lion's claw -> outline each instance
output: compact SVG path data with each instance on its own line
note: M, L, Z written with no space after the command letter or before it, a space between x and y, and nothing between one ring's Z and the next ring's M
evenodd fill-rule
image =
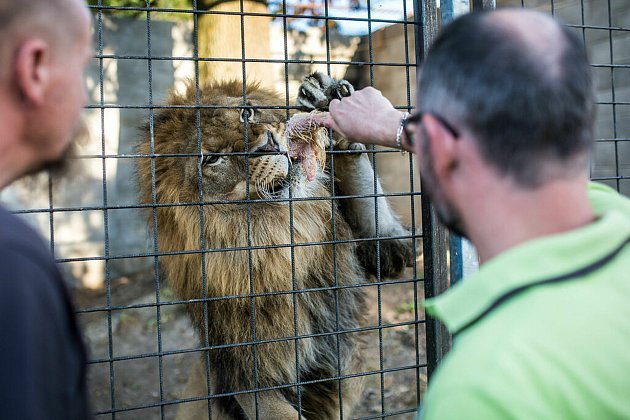
M354 92L353 86L345 80L337 80L323 73L315 72L310 75L305 77L303 82L299 88L297 100L297 106L301 109L306 111L319 110L326 111L331 100L338 99L349 96Z

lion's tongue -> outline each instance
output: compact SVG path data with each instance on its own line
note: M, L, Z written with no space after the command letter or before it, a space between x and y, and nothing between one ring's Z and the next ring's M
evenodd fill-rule
M305 144L303 152L304 154L302 163L306 177L309 182L313 180L316 174L318 169L318 165L316 156L314 151L310 144Z
M293 143L289 153L290 157L294 158L302 162L303 167L306 177L309 182L313 180L317 172L318 166L317 160L314 149L312 148L311 144L307 143Z

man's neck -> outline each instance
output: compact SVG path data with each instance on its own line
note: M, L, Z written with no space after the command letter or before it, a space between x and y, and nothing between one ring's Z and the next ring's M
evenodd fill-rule
M471 240L476 246L482 264L501 253L517 245L536 238L568 231L584 226L594 220L594 214L588 197L587 188L588 179L560 180L548 183L541 187L534 189L514 188L512 183L504 182L484 192L485 197L479 197L475 202L466 225Z
M22 130L23 123L19 114L16 110L7 103L5 98L0 95L0 191L5 187L25 173L32 159L32 152L26 148Z

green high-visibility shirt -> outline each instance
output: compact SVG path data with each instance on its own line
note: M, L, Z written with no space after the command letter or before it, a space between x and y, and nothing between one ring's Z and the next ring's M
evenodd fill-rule
M426 301L426 312L443 321L454 336L453 347L430 381L419 415L423 419L630 419L630 200L604 185L591 183L588 193L598 220L582 228L529 241L508 250L485 263L477 273L436 298Z

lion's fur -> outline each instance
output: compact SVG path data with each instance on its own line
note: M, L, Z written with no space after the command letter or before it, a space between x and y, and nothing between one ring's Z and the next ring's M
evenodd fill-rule
M365 275L357 257L354 243L352 230L335 202L328 200L305 200L282 204L272 203L228 204L220 200L204 205L202 213L199 204L181 205L200 202L199 177L191 177L198 165L197 126L199 120L201 140L244 146L242 124L226 120L226 109L202 108L198 111L192 108L165 109L157 112L137 150L140 154L163 156L139 158L137 168L141 204L159 205L147 212L149 226L156 228L158 252L177 255L160 256L160 266L178 298L197 301L186 306L203 345L222 346L209 351L213 393L228 393L316 380L361 371L361 359L357 351L358 333L333 334L337 331L354 330L360 326L365 306L362 287L343 287L363 282ZM303 415L315 418L337 418L339 414L339 381L328 381L300 387L300 403ZM230 82L200 88L198 105L230 106L237 99L242 101L243 89L241 82ZM299 405L296 387L286 387L276 391L260 394L261 419L266 409L292 412ZM220 398L219 407L235 418L243 418L252 407L250 395ZM248 100L263 106L279 105L283 101L277 94L254 85L247 85L246 92ZM195 105L196 88L189 88L185 95L172 94L168 104L176 106ZM360 392L360 386L348 385L342 392L347 417ZM330 195L326 174L311 182L311 196L326 197ZM285 110L273 110L280 131L284 129ZM291 339L296 336L317 335L311 338ZM188 158L171 155L190 154ZM154 142L149 136L152 127Z

